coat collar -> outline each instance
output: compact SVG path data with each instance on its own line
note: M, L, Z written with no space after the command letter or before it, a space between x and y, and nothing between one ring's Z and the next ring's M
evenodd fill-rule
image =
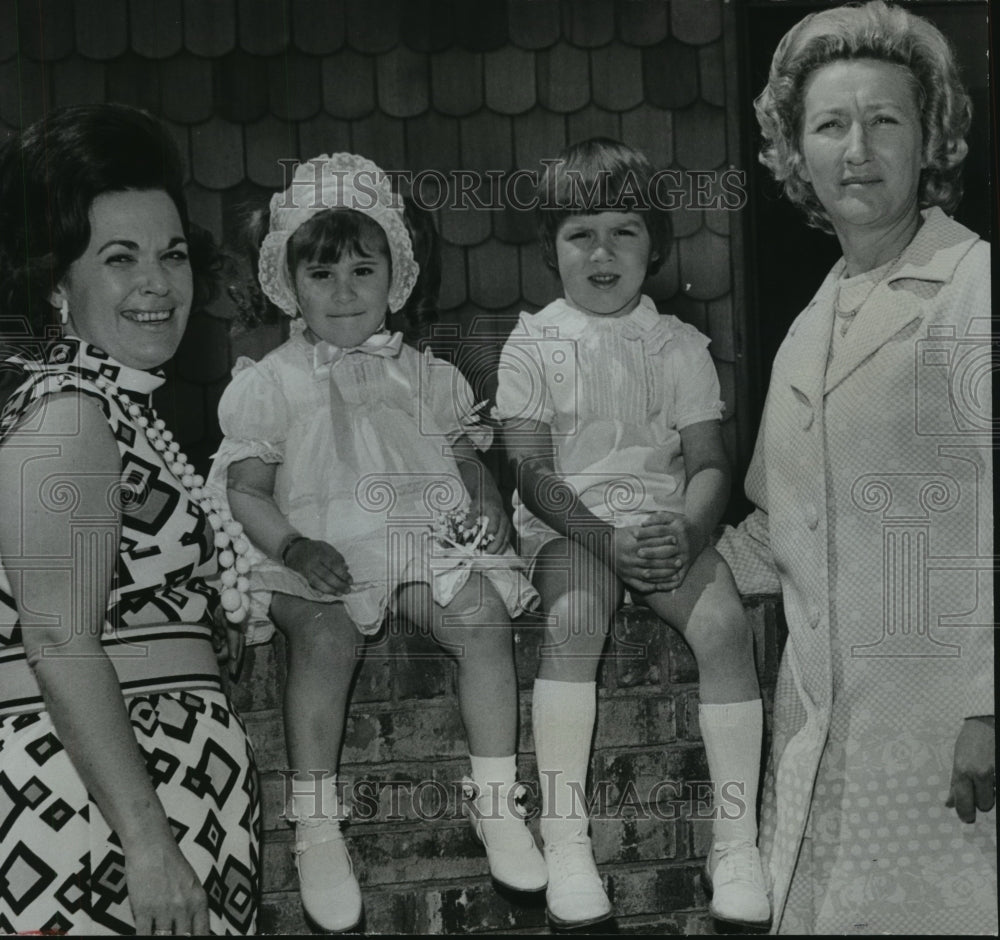
M923 223L911 243L904 251L894 272L875 288L865 305L865 312L848 332L844 346L828 370L826 366L832 333L837 283L844 270L843 258L834 266L810 304L789 332L794 338L795 351L789 370L789 382L815 404L821 394L830 392L878 349L912 322L924 317L931 301L923 299L898 282L909 280L944 283L951 280L960 261L978 239L973 232L951 219L937 206L922 211Z
M808 306L791 326L783 351L787 361L786 372L788 381L798 397L806 399L817 410L822 400L824 380L834 318L834 303L837 281L843 266L842 259L829 273Z
M877 286L866 304L864 313L848 332L844 346L827 371L825 389L829 393L877 350L911 323L924 317L934 302L907 288L905 281L935 282L941 284L950 282L961 259L978 239L975 234L947 217L940 208L934 207L923 212L923 223L914 238L904 251L896 270Z

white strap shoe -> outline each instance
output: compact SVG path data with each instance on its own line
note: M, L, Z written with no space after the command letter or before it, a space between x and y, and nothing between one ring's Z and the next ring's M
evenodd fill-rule
M716 842L709 854L706 870L712 894L710 914L717 919L748 927L765 927L771 922L771 908L758 849L752 842Z
M467 776L462 782L467 799L462 810L468 818L476 835L485 848L491 875L502 886L518 891L539 891L545 889L548 880L546 864L526 824L523 812L519 805L523 797L524 787L492 789L477 795L478 786Z
M316 925L328 931L343 932L351 930L359 924L362 914L362 895L338 820L325 820L317 823L297 823L296 828L296 840L293 851L296 858L302 904L305 912Z
M585 926L603 921L612 915L612 906L608 898L594 860L591 840L587 835L576 834L570 839L553 843L546 843L544 849L549 881L546 896L548 918L553 925L568 928Z

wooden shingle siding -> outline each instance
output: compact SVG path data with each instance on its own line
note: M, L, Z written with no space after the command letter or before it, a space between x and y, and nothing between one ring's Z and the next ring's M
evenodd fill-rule
M734 104L731 55L733 9L721 0L194 0L15 0L0 5L0 138L58 105L110 99L144 107L164 118L187 158L192 218L234 245L246 209L264 205L285 174L277 160L345 150L362 153L387 169L444 173L448 196L463 188L464 206L444 202L433 209L443 240L442 329L488 347L479 359L494 360L520 309L536 310L557 295L559 284L537 256L535 215L521 206L496 202L488 181L451 175L459 171L494 174L502 185L516 170L540 171L540 162L575 140L600 135L617 137L643 150L655 165L677 172L663 187L673 193L675 244L661 272L646 287L663 311L677 314L710 333L718 362L739 362L734 290L731 211L692 204L697 174L741 165L738 136L725 114ZM211 407L178 414L180 439L195 457L213 452L219 435ZM281 333L271 329L261 341L230 337L228 359L244 348L266 349ZM179 380L208 396L219 380L186 368ZM208 313L227 322L237 310L224 289ZM431 200L440 189L428 176L419 194ZM515 194L529 200L534 187L522 178ZM734 399L743 393L734 377L727 394ZM476 331L486 321L500 325L488 335ZM750 455L733 451L738 468Z
M72 53L75 46L73 5L72 0L53 0L49 2L18 3L16 8L17 26L13 33L20 39L20 54L35 61L43 60L56 61Z
M183 46L182 12L182 0L129 0L130 47L144 57L155 59L164 59L178 53Z
M329 54L340 49L346 41L346 27L343 4L339 3L332 3L327 0L294 0L291 4L292 36L296 49L310 56L320 56Z
M109 60L123 54L129 46L128 15L128 0L108 0L100 16L89 15L87 0L76 0L73 21L75 22L76 52L85 57L100 60ZM203 4L199 6L211 8L213 4Z
M102 64L79 56L74 56L52 64L53 106L59 107L104 100L106 96L106 71Z

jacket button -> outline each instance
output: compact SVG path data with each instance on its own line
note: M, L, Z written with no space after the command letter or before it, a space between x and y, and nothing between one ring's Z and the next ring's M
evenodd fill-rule
M804 513L806 524L810 530L814 530L818 527L819 521L819 516L817 508L813 502L807 502L804 507Z
M811 628L814 629L818 627L820 619L820 613L818 607L812 605L809 609L809 623Z
M801 426L804 431L808 431L812 426L814 418L812 410L804 411L801 420Z

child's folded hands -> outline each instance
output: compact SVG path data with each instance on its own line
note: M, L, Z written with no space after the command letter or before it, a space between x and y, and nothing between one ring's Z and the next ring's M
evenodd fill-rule
M675 589L682 583L690 565L690 552L684 515L660 511L651 515L641 525L615 529L615 567L618 574L629 587L642 593Z
M647 545L640 552L641 557L648 558L654 556L665 565L668 571L673 567L673 571L662 582L667 590L673 590L682 584L690 568L694 555L688 528L688 518L684 514L665 511L659 511L651 514L642 524L637 538Z

